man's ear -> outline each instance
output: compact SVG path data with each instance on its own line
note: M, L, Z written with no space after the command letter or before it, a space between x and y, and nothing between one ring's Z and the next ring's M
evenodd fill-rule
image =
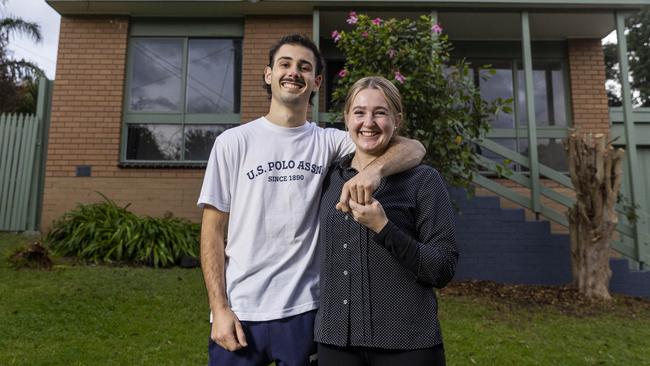
M322 75L317 75L314 80L315 84L315 89L317 90L319 89L321 84L323 80L323 75L321 74Z
M272 71L271 67L267 66L265 66L264 73L264 79L267 85L269 85L271 84L272 76Z

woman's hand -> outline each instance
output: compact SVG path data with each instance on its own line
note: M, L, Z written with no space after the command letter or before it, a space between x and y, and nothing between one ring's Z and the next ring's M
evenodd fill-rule
M388 222L385 212L382 206L378 201L371 197L370 202L364 205L351 200L348 201L349 206L354 220L367 227L375 233L379 233Z
M372 195L376 190L380 184L381 178L380 170L369 167L364 169L344 184L339 201L336 206L336 209L343 212L350 212L350 206L349 202L354 201L363 204L370 204L373 200Z

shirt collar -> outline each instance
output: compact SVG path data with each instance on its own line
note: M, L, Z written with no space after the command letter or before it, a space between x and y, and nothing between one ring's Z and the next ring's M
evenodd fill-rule
M346 155L339 159L335 162L335 166L338 170L342 171L355 170L351 167L351 163L354 156L354 152L353 152Z

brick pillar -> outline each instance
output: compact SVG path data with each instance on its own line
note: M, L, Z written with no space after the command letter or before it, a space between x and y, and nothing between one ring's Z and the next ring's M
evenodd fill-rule
M74 176L76 165L86 164L93 165L93 174L101 175L114 168L119 158L120 133L122 117L122 107L126 60L127 40L129 21L126 17L69 17L63 16L61 21L56 78L53 97L46 172L46 177L59 177Z
M252 16L245 19L243 47L243 55L241 97L241 122L247 122L268 113L269 101L266 91L263 87L263 71L268 62L268 49L279 40L282 36L293 33L301 33L311 37L312 33L312 16L300 17L291 16L281 17L276 16L270 17Z
M600 39L568 40L568 55L569 61L573 126L583 132L597 132L609 134L609 114L605 83L605 68L603 52Z

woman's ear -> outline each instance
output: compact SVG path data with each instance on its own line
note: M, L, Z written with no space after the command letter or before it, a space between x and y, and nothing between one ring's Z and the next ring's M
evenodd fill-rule
M395 117L395 131L398 131L400 128L402 124L403 119L403 115L402 113L398 113Z

